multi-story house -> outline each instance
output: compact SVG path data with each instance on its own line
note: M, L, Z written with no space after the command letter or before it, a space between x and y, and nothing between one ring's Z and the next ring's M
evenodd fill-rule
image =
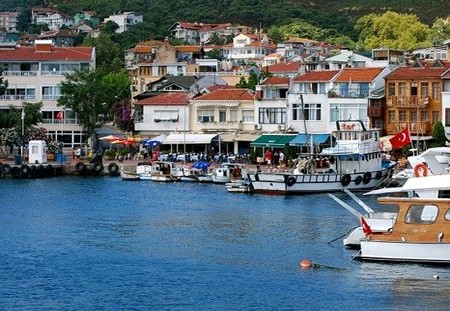
M276 76L267 78L256 87L255 106L255 113L257 117L255 127L255 129L261 130L265 132L282 132L287 130L288 125L287 110L288 104L287 100L290 83L290 78L284 77L274 77Z
M215 33L221 36L229 35L231 23L217 24L182 22L175 22L169 29L172 35L176 39L178 39L190 44L202 45L206 43L209 39L212 34Z
M270 38L268 38L266 34L240 34L233 38L233 42L223 47L223 56L225 59L234 61L236 63L251 63L262 64L264 57L270 54L275 52L276 46Z
M176 132L180 131L185 132L189 132L189 93L185 91L178 91L174 92L164 92L157 95L139 100L135 104L138 115L135 121L135 131L138 131L142 135L168 135L172 132Z
M301 71L301 66L300 62L282 62L271 65L262 68L262 71L265 72L269 73L274 76L285 77L293 78L298 75Z
M372 59L353 52L354 51L348 50L341 50L338 54L331 56L325 59L325 62L328 63L328 69L333 70L337 70L348 67L354 68L371 67L374 65Z
M386 101L385 119L386 121L385 129L387 134L395 134L407 128L409 129L410 133L419 137L431 136L434 125L438 120L442 120L442 109L443 103L442 98L444 87L444 78L450 69L450 63L445 63L438 61L434 61L430 63L417 63L413 66L405 67L399 67L385 77Z
M118 26L118 27L115 32L118 33L122 33L126 31L132 26L138 23L143 22L143 15L142 13L134 12L124 12L120 14L114 14L104 19L103 23L105 23L109 21L115 22Z
M191 131L203 133L214 133L219 134L219 150L215 150L221 153L248 153L251 141L257 138L260 134L255 133L255 120L254 95L252 91L246 89L224 88L213 91L195 98L190 101L191 108L190 127Z
M56 46L74 46L76 41L77 36L76 32L69 29L56 29L58 30L54 30L48 31L43 33L38 36L39 40L51 40L53 45Z
M19 12L0 12L0 31L9 32L16 32L17 30L17 25Z
M73 18L66 14L60 13L54 8L50 8L32 7L32 23L37 24L46 24L50 30L55 30L60 28L63 26L71 26L73 23Z
M42 102L42 108L43 120L40 126L46 129L49 136L64 142L65 146L72 147L85 141L82 130L78 123L76 114L70 110L65 110L61 121L57 116L63 108L57 106L57 101L61 94L59 85L65 78L65 74L80 70L95 69L95 49L91 47L60 47L52 46L51 40L37 40L35 46L24 47L18 46L7 48L0 48L0 65L3 70L3 76L9 83L5 94L0 96L0 112L6 112L11 105L19 109L28 103L35 103Z
M389 67L384 68L345 68L338 71L335 70L308 72L295 78L289 93L289 107L291 107L289 117L289 127L299 132L326 133L335 130L335 121L340 120L360 120L364 122L366 126L370 126L367 114L370 98L373 92L378 92L384 85L383 77L390 72Z
M74 24L76 25L81 24L87 22L94 27L98 26L100 23L100 18L95 11L83 11L77 13L73 16Z

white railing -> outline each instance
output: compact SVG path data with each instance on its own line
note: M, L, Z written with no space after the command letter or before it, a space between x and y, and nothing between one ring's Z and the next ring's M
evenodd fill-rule
M35 100L36 98L36 96L32 95L0 95L0 100Z

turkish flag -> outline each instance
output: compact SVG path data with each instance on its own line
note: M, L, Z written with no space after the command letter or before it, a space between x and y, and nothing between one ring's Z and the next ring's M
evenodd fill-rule
M365 235L369 235L372 234L372 231L370 227L363 217L361 217L361 223L363 231L363 232Z
M411 143L411 139L410 134L407 128L405 128L402 132L398 133L393 137L390 139L389 140L391 144L393 149L399 149L406 145Z
M56 119L61 120L63 119L63 111L59 111L56 116Z

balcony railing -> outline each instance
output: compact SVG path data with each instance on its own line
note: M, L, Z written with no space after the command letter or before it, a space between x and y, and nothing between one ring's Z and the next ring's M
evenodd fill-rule
M346 89L333 89L328 91L328 97L331 98L366 98L369 96L369 92L370 93L368 89L353 88L350 88Z
M387 98L387 103L388 107L401 108L424 108L428 107L429 103L429 98L415 95L411 96L392 96L389 98Z
M3 74L3 76L37 76L38 71L4 71Z
M394 122L388 122L386 125L387 132L393 134L398 133L402 131L406 128L408 128L410 132L410 133L414 134L431 135L432 130L431 123L430 121L398 121Z
M0 95L0 100L18 100L22 101L29 100L35 100L36 98L36 96L34 95Z

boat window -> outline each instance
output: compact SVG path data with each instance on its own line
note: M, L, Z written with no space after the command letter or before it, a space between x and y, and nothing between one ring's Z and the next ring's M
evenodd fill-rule
M439 190L438 194L438 198L450 198L450 190Z
M437 216L438 212L438 207L434 205L411 205L406 213L405 222L411 224L430 224L434 222Z
M450 221L450 209L448 209L445 215L445 219Z

